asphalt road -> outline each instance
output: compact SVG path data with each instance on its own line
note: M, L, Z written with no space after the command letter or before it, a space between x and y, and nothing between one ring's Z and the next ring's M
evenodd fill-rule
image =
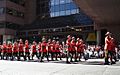
M45 59L45 61L41 63L42 62L38 62L38 60L30 61L14 61L0 60L0 75L120 75L120 61L113 65L104 65L104 60L102 59L90 59L86 61L82 60L80 61L82 62L73 62L69 64L66 64L65 59L64 59L60 61L53 61L47 62Z

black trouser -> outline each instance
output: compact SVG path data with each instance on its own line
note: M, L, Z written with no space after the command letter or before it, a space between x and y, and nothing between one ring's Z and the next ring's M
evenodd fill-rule
M4 59L5 56L7 56L7 52L2 52L2 57L1 55L2 58L0 59ZM6 58L7 60L7 57Z
M47 56L47 61L49 61L48 54L48 52L41 52L41 60L40 61L42 62L45 56L46 58Z
M77 56L76 59L77 61L77 57L78 58L80 62L81 56L81 52L77 52L76 55Z
M30 52L25 52L25 60L27 60L27 56L30 61Z
M19 58L18 52L13 52L12 56L14 60L15 57L17 57L17 61Z
M61 61L61 53L60 52L56 52L55 54L56 60L58 60L57 57L58 59L58 55Z
M108 58L109 60L109 54L110 56L111 64L113 61L112 62L113 55L113 51L109 51L109 50L105 52L106 56L105 54L105 63L108 64L109 63Z
M76 51L67 51L66 60L67 63L70 56L70 61L72 62L73 57L75 54L75 62L76 60Z
M20 57L23 57L25 61L25 59L24 52L22 51L20 52L19 53L18 60L20 60Z
M38 53L37 52L33 52L32 55L32 59L33 61L33 57L36 55L37 58L39 59Z
M53 60L55 53L56 52L48 51L47 53L48 61L50 56L52 61Z
M116 52L115 51L111 51L113 52L113 58L115 61L116 62L117 61Z
M13 52L8 52L7 54L7 58L8 60L10 56L10 60L13 60L12 53Z
M38 52L38 58L39 60L41 56L41 52Z

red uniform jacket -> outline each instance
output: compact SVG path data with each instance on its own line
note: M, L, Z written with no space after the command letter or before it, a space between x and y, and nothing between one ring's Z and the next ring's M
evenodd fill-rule
M84 52L85 48L85 44L81 43L80 48L81 48L81 52Z
M38 51L41 52L42 52L41 48L41 44L39 44L38 47Z
M36 45L32 45L32 52L34 53L38 52L36 50Z
M8 48L7 52L8 50L8 53L12 53L12 45L8 45L7 50Z
M14 45L13 48L13 52L16 53L18 52L18 47Z
M115 48L116 46L114 42L112 40L111 43L111 50L115 52Z
M66 41L67 49L69 51L71 51L71 41L69 39Z
M43 52L47 52L46 46L47 48L47 43L46 42L42 42L41 45L41 51Z
M107 37L105 39L105 45L104 49L109 51L113 50L111 48L112 44L111 46L112 42L111 44L111 38Z
M3 45L2 53L3 51L3 53L7 51L7 46L5 45Z
M55 44L55 50L56 52L60 52L60 45L59 44Z
M27 43L25 43L25 52L29 52L29 44Z
M55 48L55 44L54 43L50 43L52 44L49 46L51 46L51 50L52 52L56 52Z
M76 49L75 50L76 45L75 41L72 40L71 43L71 51L75 51Z
M19 43L19 52L24 52L23 47L23 43Z
M77 52L80 52L81 50L81 46L80 48L81 45L79 41L76 42Z
M49 42L47 43L48 47L48 51L51 52L52 52L51 47L51 43Z

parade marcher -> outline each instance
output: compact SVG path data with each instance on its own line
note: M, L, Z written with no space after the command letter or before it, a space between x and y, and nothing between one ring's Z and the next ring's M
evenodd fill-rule
M3 60L5 56L7 56L7 45L5 41L4 40L2 47L2 58ZM7 57L5 58L7 59Z
M71 63L72 61L73 56L75 56L74 60L75 59L76 62L77 60L76 59L77 55L76 57L76 44L75 37L72 37L71 44Z
M22 39L20 39L18 46L19 56L18 60L20 60L21 57L23 57L25 61L24 50L24 45Z
M80 48L81 44L80 38L77 38L76 46L77 50L77 57L79 58L79 62L81 58L81 46Z
M113 38L111 38L111 48L113 56L114 61L117 62L118 61L116 55L116 51L117 53L116 48L117 48L115 43L115 39Z
M37 51L37 46L36 48L37 44L36 41L33 41L32 48L31 47L32 51L32 59L33 61L33 57L36 55L37 58L39 59Z
M110 56L111 63L110 61L111 65L113 62L112 57L113 59L113 53L111 47L112 46L111 39L112 39L111 34L112 33L108 32L104 35L106 35L105 40L105 44L104 48L105 52L105 66L107 64L108 66L109 62L108 60L109 58L109 54Z
M61 57L60 48L60 44L58 40L55 45L55 54L56 60L58 60L57 57L58 59L58 55L61 61Z
M89 58L88 57L87 52L85 55L86 50L85 52L86 46L87 45L85 45L83 40L81 38L80 41L80 58L84 57L85 61Z
M40 41L37 47L38 49L38 58L40 59L42 51L41 50L41 43Z
M56 52L55 47L56 41L54 40L52 40L52 42L50 46L51 46L51 52L52 50L51 56L53 62L55 55L56 57ZM56 58L56 60L57 60L57 59Z
M24 44L25 54L25 60L27 60L27 56L30 61L30 54L29 47L30 49L28 40L25 40L25 46Z
M9 42L7 46L7 58L8 60L10 56L10 60L13 60L12 51L12 49L13 47L11 42Z
M66 63L69 63L68 58L69 60L71 49L71 36L69 35L67 36L66 45L66 53L67 51L66 56Z
M18 47L18 43L16 42L14 42L13 47L13 55L12 53L13 57L13 61L15 58L16 56L18 61L19 60L19 56L18 52L19 54Z
M52 40L50 39L48 39L47 48L48 52L48 56L49 58L51 54L51 60L53 60L53 56L51 48L52 44Z
M44 38L42 38L41 48L42 54L41 52L41 57L40 62L43 62L44 57L46 56L47 57L47 61L49 61L48 57L47 53L48 55L47 44L46 39Z

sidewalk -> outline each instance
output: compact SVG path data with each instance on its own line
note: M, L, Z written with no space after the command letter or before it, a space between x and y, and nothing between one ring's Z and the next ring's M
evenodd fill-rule
M84 64L71 64L59 63L47 62L49 63L45 62L46 63L42 62L44 63L33 62L29 62L13 61L8 61L0 60L0 75L120 75L120 66L108 65L96 65L86 64L88 65ZM91 59L86 62L102 61L101 59L99 60L93 60ZM120 62L118 62L117 65L120 64Z

